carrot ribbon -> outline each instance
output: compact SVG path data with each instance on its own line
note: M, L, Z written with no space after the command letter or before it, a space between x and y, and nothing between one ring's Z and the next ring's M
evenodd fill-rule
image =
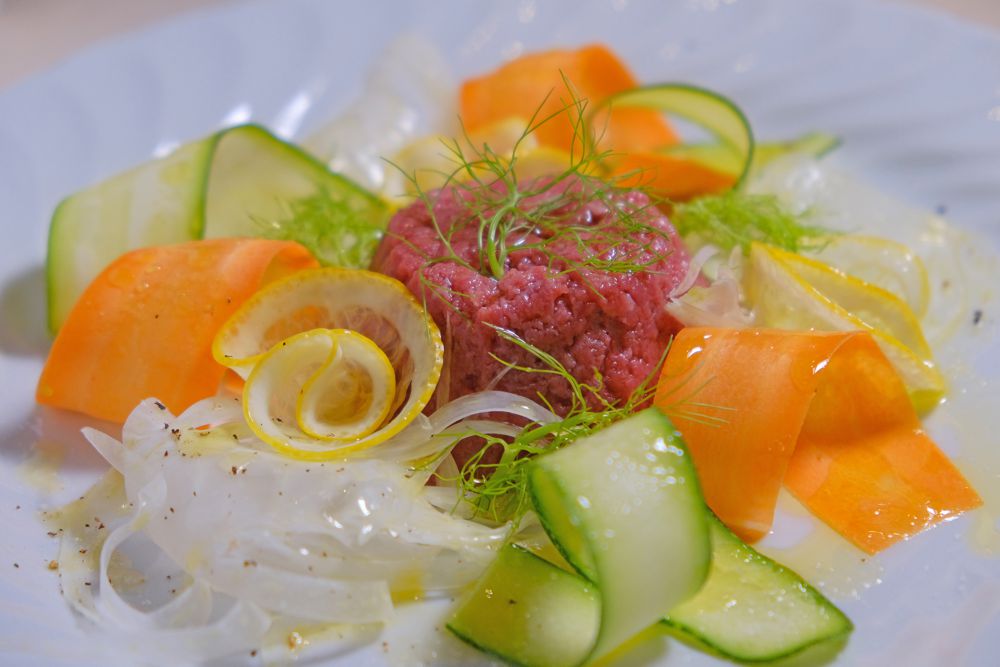
M474 134L511 118L533 119L536 125L532 133L540 145L577 154L590 139L582 122L588 115L584 109L593 109L612 96L636 88L637 82L623 61L604 45L590 45L574 50L555 50L526 54L485 75L465 81L460 90L460 114L466 131ZM602 165L609 175L618 177L620 187L645 187L667 200L682 201L698 195L718 193L730 189L736 181L736 175L718 171L697 160L662 154L660 150L679 143L679 136L658 111L625 106L605 109L596 117L595 137L601 150L608 151Z
M540 144L567 151L580 148L583 137L579 135L579 112L565 87L569 84L576 99L595 105L612 95L636 87L636 81L625 65L613 52L601 45L589 45L576 50L553 50L524 55L485 75L463 82L460 93L460 115L467 131L473 132L512 117L527 119L535 118L540 124L533 133ZM676 134L656 112L639 109L621 109L613 112L608 120L604 137L617 150L626 151L670 145L677 142Z
M216 332L240 304L267 282L318 263L305 248L294 242L254 239L228 238L196 241L134 250L119 257L88 286L59 331L41 375L35 397L39 403L81 412L101 419L122 422L141 400L155 396L175 413L216 392L227 370L212 359L211 344Z
M770 531L779 490L783 484L813 513L865 552L874 553L983 503L958 470L924 432L900 379L871 336L863 332L831 333L746 329L686 328L674 339L659 381L655 403L675 417L697 467L706 501L724 523L748 542L758 539Z

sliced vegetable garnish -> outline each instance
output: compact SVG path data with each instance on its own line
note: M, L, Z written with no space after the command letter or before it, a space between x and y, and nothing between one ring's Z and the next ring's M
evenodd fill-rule
M425 311L401 283L389 277L368 271L327 268L300 273L258 292L241 307L219 331L212 348L215 359L245 378L244 405L249 422L259 437L287 455L308 460L329 459L378 444L395 435L416 418L432 396L443 365L443 346L439 331Z
M590 45L577 50L555 50L531 54L515 59L493 72L464 82L460 95L460 115L467 131L476 131L513 117L534 118L539 125L534 133L540 144L565 151L580 150L585 140L578 104L584 100L594 106L612 95L634 88L636 81L623 62L603 45ZM621 152L653 146L660 147L676 143L676 136L665 120L652 110L622 108L614 110L601 128L603 135L602 145Z
M266 236L302 242L323 261L366 267L386 219L386 205L354 183L327 170L325 166L294 145L280 140L259 126L245 125L226 129L182 147L162 159L150 161L66 198L55 211L50 227L48 261L49 328L55 333L86 286L114 259L130 249L191 240L204 237Z
M975 243L938 215L909 205L893 198L826 162L802 158L778 160L755 177L752 190L775 193L792 209L798 211L809 210L818 223L833 229L853 233L858 231L901 242L920 259L928 274L928 310L920 316L925 338L935 346L954 342L954 338L967 324L974 311L980 304L967 274L967 258L961 249ZM894 292L893 286L880 285ZM876 262L886 261L877 257Z
M738 247L746 254L754 241L763 242L794 252L825 246L834 236L833 232L819 227L810 225L800 216L792 213L774 196L731 191L718 195L704 197L676 206L671 217L672 222L688 243L695 246L709 243L727 250Z
M931 349L924 338L918 318L906 303L892 293L836 270L821 262L763 244L755 243L751 246L750 259L746 275L747 296L756 313L757 323L763 326L797 330L812 329L831 331L867 330L876 340L905 383L915 407L920 413L931 409L944 394L946 387L944 378L933 362Z
M486 573L463 600L461 606L448 623L448 628L461 639L481 650L499 657L510 663L530 667L574 667L581 664L592 648L601 623L601 599L597 587L582 577L563 569L517 545L509 544L502 549Z
M258 444L246 425L239 403L222 396L200 401L176 417L151 398L140 403L125 422L120 441L90 427L82 433L116 470L117 484L105 484L62 512L54 529L66 527L62 551L73 553L74 572L65 572L70 591L85 593L69 602L99 626L123 637L157 638L157 664L197 664L240 637L253 648L272 643L261 635L269 628L292 626L273 637L283 644L292 628L311 629L318 625L383 623L393 618L393 594L417 588L432 596L457 592L480 576L507 536L510 526L486 527L437 508L455 501L448 489L430 487L405 464L374 458L359 458L324 467L286 459ZM254 610L261 623L251 626L219 619L234 607ZM164 591L164 574L174 578L177 596ZM126 555L143 554L131 561L117 550L127 539ZM200 601L190 600L193 587ZM129 600L143 602L133 609ZM78 544L76 537L92 538Z
M687 201L699 196L725 192L735 187L737 181L734 176L725 172L716 170L696 160L649 152L613 155L606 161L615 177L615 184L621 187L648 189L657 196L674 202Z
M819 132L813 132L788 141L772 142L755 142L753 157L750 169L752 173L779 158L794 153L815 157L820 157L835 149L841 141L835 136ZM724 143L685 143L671 146L658 151L665 155L697 161L703 165L735 177L739 175L746 165L739 152Z
M749 329L686 328L676 336L666 359L654 403L678 405L679 397L686 397L687 408L671 410L695 461L706 501L727 526L747 541L758 539L769 531L779 490L782 483L822 520L870 554L981 504L980 498L957 469L924 432L902 382L872 336L865 332L828 333Z
M836 269L889 292L906 302L918 318L923 318L927 311L930 299L930 285L926 268L920 257L909 247L901 243L877 237L851 234L832 236L819 248L808 251L808 255L825 263Z
M122 255L96 277L70 312L53 345L39 381L36 398L40 403L82 412L95 417L120 423L142 399L155 395L173 410L180 410L217 391L226 369L213 361L211 351L212 340L222 323L264 283L317 264L308 251L297 243L258 239L214 239L141 249Z
M579 440L571 446L538 458L528 475L534 506L548 535L581 577L576 577L543 560L511 547L467 596L449 624L451 630L474 645L516 663L532 665L576 665L601 657L658 620L700 588L708 570L710 555L707 515L692 463L671 422L653 407ZM502 631L498 631L498 618L508 621Z
M376 438L366 438L382 425L389 413L395 394L395 374L386 355L368 338L348 330L314 329L291 337L277 344L259 360L246 383L244 393L244 410L248 422L259 437L279 450L294 454L298 449L313 446L316 440L329 442L342 455L377 443Z
M731 101L714 92L686 84L664 84L640 87L618 58L604 47L593 46L574 51L553 51L520 57L491 74L465 82L461 97L461 116L467 131L475 132L498 126L511 118L532 119L524 124L541 147L556 151L531 164L526 171L535 172L578 159L580 154L599 149L602 166L624 187L644 187L669 200L682 201L701 195L726 191L740 184L748 172L753 159L753 135L745 116ZM664 116L667 112L704 127L718 142L710 146L681 145ZM560 152L572 157L562 161Z
M771 142L760 142L755 145L754 155L751 170L756 170L763 167L777 159L794 153L818 158L826 155L838 147L841 142L840 138L824 132L811 132L787 141Z
M744 161L738 152L725 144L719 143L684 143L669 146L656 152L662 155L678 160L693 161L722 174L729 175L734 182L745 166Z
M845 637L854 629L852 623L841 611L797 574L757 552L739 539L716 518L710 520L712 547L712 563L707 580L697 594L672 609L665 622L731 659L744 662L770 661L789 656L816 644Z
M601 103L594 121L597 127L601 126L600 114L609 109L620 111L640 109L672 114L698 125L711 133L718 143L719 151L729 152L729 161L740 165L734 176L724 171L716 171L720 176L732 179L730 183L735 186L740 185L749 171L754 155L754 137L748 120L741 110L732 101L713 91L686 84L659 84L635 88L609 97ZM701 165L703 170L710 170L712 165L699 162L697 154L683 154L684 149L676 148L674 154L659 154L666 164L689 162ZM662 144L645 143L640 150L649 153L664 148ZM617 166L616 173L623 173L623 169ZM614 144L615 149L622 149Z
M384 195L405 203L415 196L446 185L450 182L464 182L477 177L494 178L496 167L513 170L517 181L531 180L538 177L562 174L571 169L584 170L580 164L574 165L574 157L568 152L558 148L540 145L534 132L530 131L530 120L513 117L489 126L468 132L462 140L456 140L441 136L424 137L409 144L389 161L395 169L388 176Z

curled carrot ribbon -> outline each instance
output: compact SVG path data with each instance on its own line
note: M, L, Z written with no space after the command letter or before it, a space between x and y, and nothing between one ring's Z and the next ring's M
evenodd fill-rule
M982 504L981 498L924 431L898 375L869 334L861 332L830 333L748 329L687 328L674 339L659 381L655 402L673 415L694 459L707 503L726 525L748 542L758 539L770 531L780 486L786 486L810 511L864 551L872 553Z

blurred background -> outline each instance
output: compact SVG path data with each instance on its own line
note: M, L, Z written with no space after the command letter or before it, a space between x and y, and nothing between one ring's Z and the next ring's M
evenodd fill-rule
M0 88L48 67L99 40L146 25L194 9L236 2L241 0L0 0ZM1000 30L1000 0L884 0L900 4L927 7ZM678 2L705 2L709 0L670 0ZM723 0L750 2L755 0Z

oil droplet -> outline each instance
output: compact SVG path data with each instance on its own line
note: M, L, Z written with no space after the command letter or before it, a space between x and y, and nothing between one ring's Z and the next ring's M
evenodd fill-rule
M983 555L993 557L1000 557L1000 528L995 514L990 512L987 507L975 514L973 527L969 534L970 545L974 550Z
M982 555L1000 557L1000 451L994 429L988 417L1000 403L1000 391L984 382L968 390L958 386L949 401L939 408L932 421L931 435L942 444L956 444L953 461L984 501L984 506L973 513L973 528L967 533L971 548ZM948 438L937 438L938 433L944 433ZM955 381L964 384L967 380L960 378Z
M417 601L423 599L426 593L423 583L424 579L422 570L416 568L411 570L405 570L399 573L391 584L390 588L392 600L394 604Z
M809 515L808 511L787 492L782 492L779 497L774 533L757 545L760 551L798 573L807 581L818 588L825 594L835 599L860 598L866 590L882 583L884 568L878 556L870 556L854 546L826 525ZM797 533L799 539L787 539L789 531ZM811 523L811 530L802 529L805 522Z
M55 493L63 488L58 474L59 468L65 456L62 446L57 443L42 440L36 443L29 458L22 463L19 469L20 475L25 482L39 490L48 493Z

